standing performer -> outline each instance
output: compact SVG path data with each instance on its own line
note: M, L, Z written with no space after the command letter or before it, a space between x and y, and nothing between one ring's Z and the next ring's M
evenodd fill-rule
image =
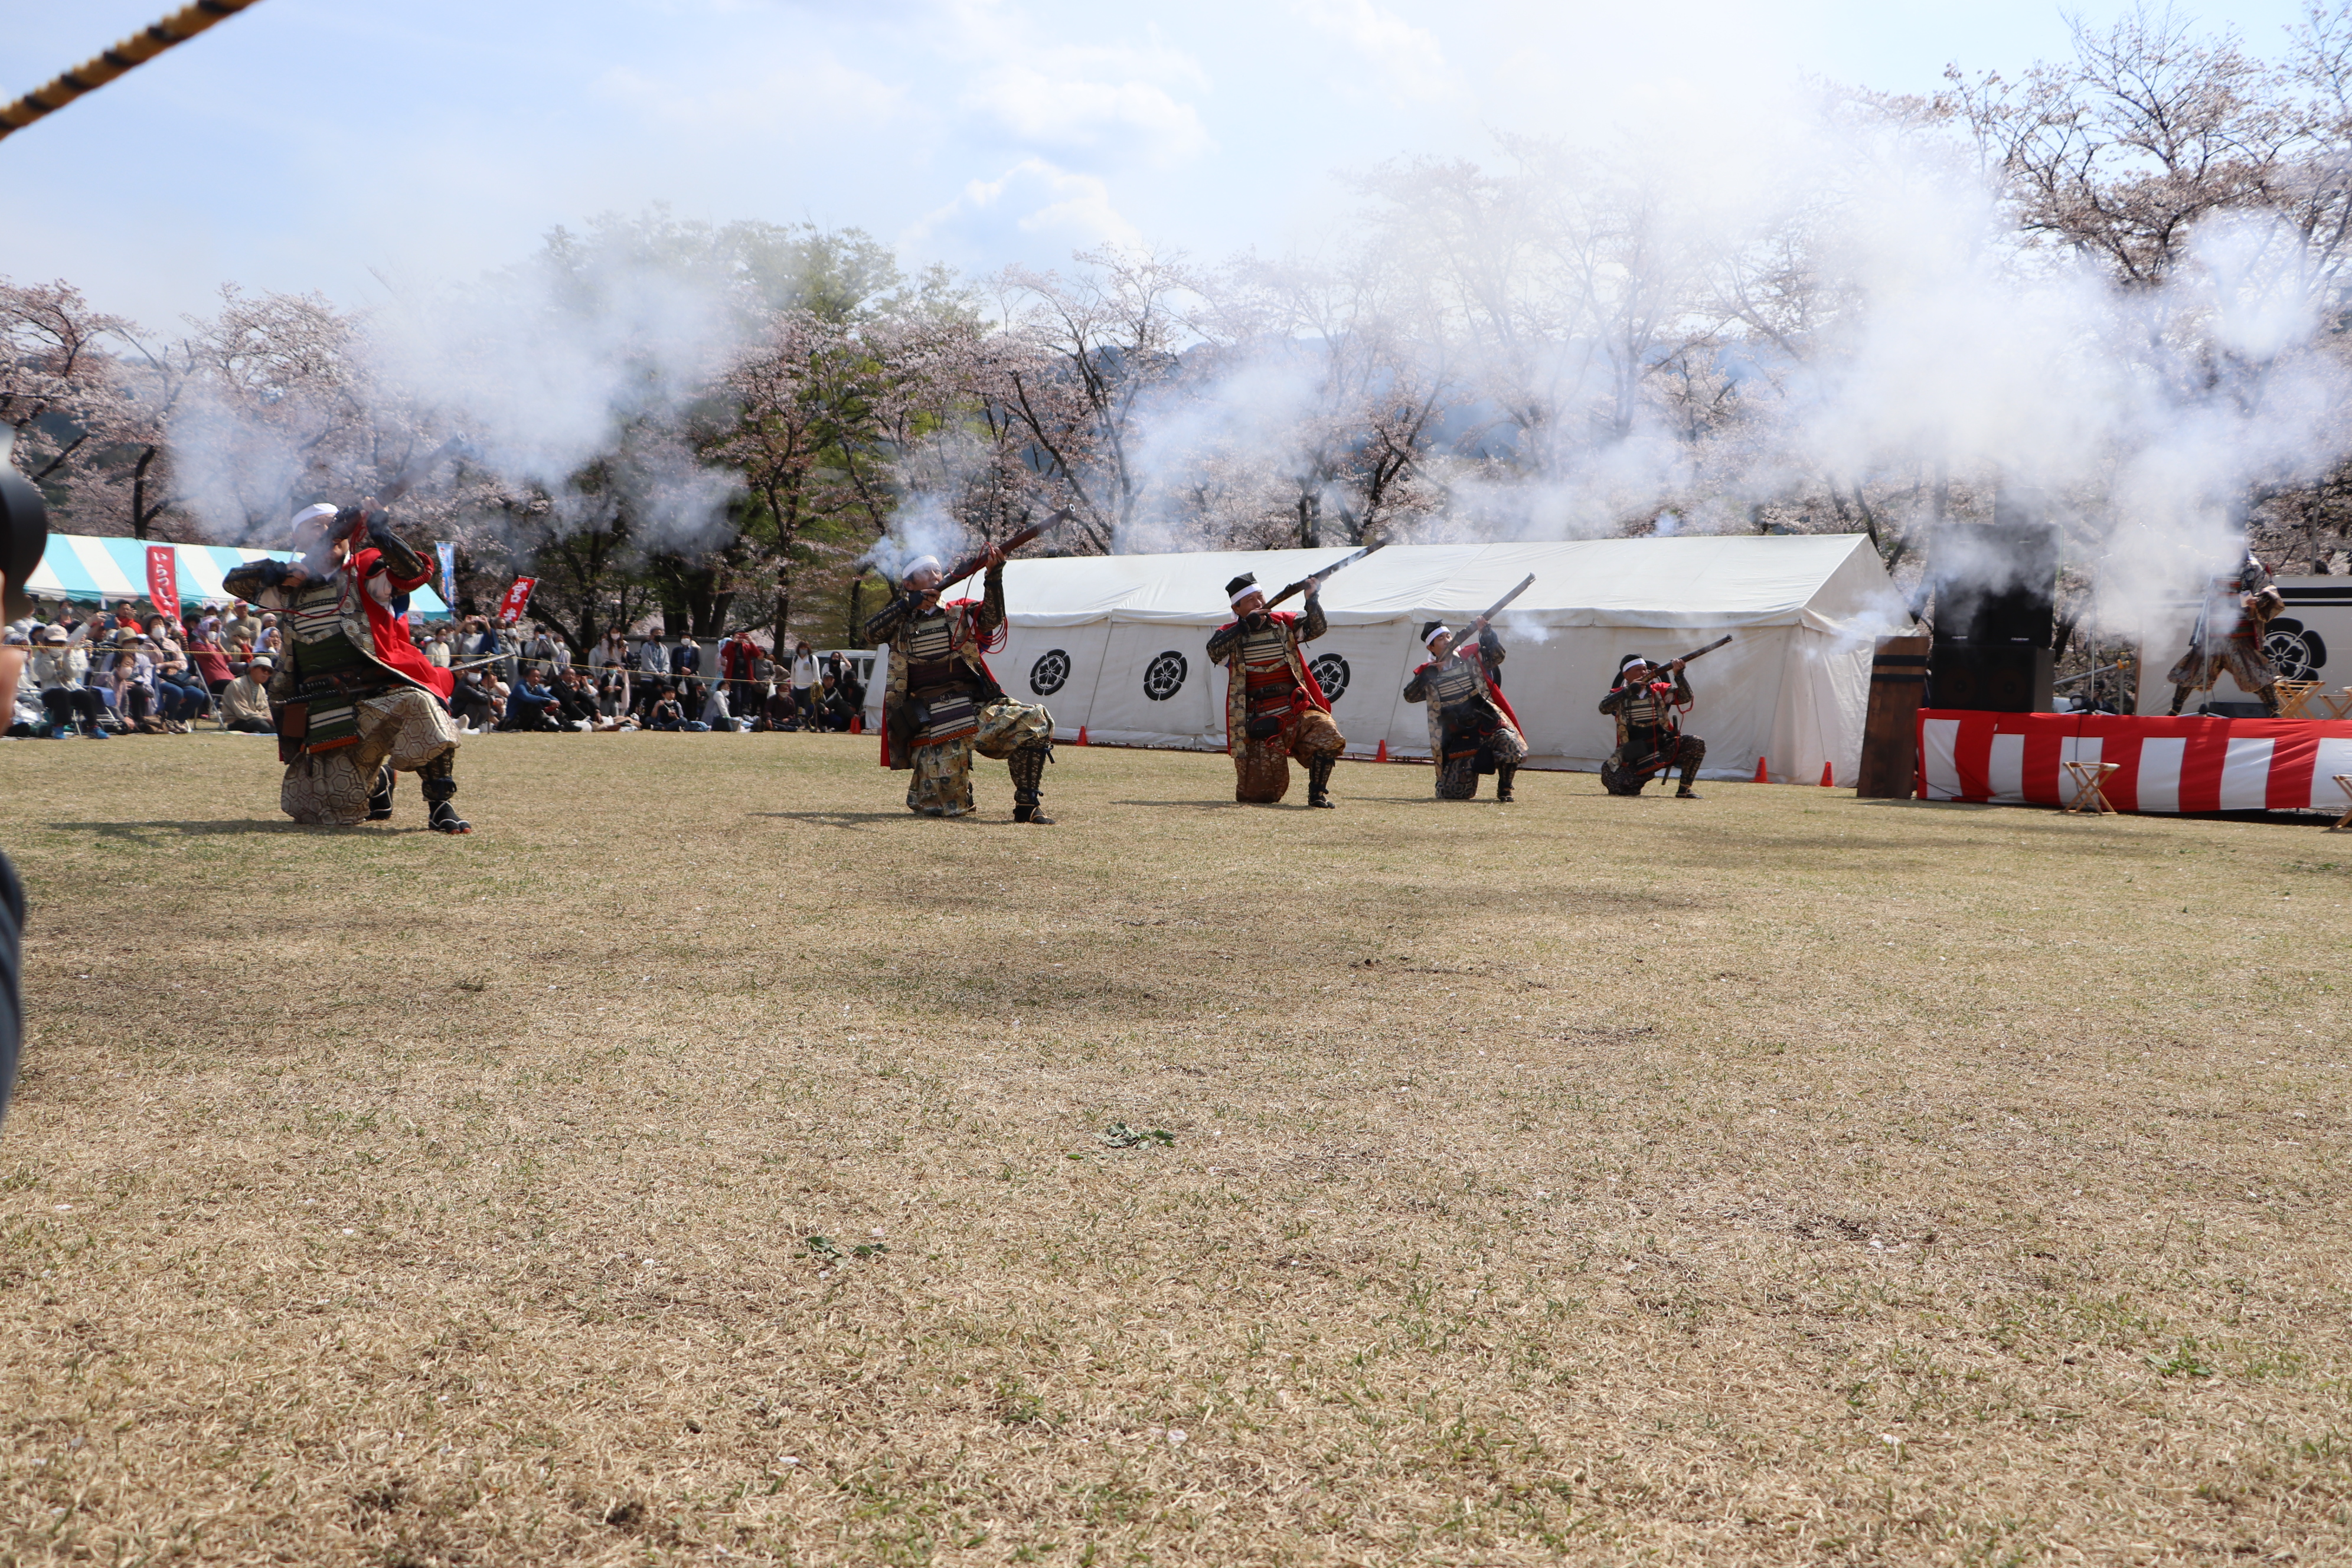
M458 731L445 707L453 689L452 671L434 666L398 626L392 601L429 581L432 568L389 528L382 512L319 503L294 517L291 544L299 560L251 562L225 574L224 591L279 613L285 646L269 689L280 705L281 810L300 823L343 825L391 817L396 771L417 772L434 830L455 835L471 831L451 805Z
M1333 809L1328 782L1346 742L1330 712L1330 704L1300 654L1299 646L1322 636L1328 627L1316 579L1306 588L1305 615L1268 610L1254 573L1242 574L1225 585L1236 619L1218 628L1206 645L1209 658L1227 664L1229 676L1226 707L1229 749L1236 772L1236 801L1247 804L1276 804L1285 797L1289 783L1289 761L1295 757L1308 769L1308 806Z
M1052 755L1053 717L1045 707L1011 700L992 675L982 656L1003 647L1005 609L1002 552L992 546L986 553L983 598L940 602L942 571L937 556L920 556L905 569L898 595L865 625L867 641L891 648L884 705L884 766L914 771L907 793L908 808L921 815L957 818L974 810L971 774L972 752L1006 760L1014 787L1014 822L1050 825L1041 805L1042 773Z
M1617 683L1599 703L1599 710L1616 719L1618 746L1601 768L1601 781L1610 795L1637 796L1651 777L1682 767L1682 778L1675 798L1697 799L1693 782L1706 751L1704 741L1681 731L1680 712L1689 709L1696 699L1685 672L1685 658L1676 658L1664 668L1665 679L1642 657L1628 655L1621 663Z
M2167 675L2176 687L2168 713L2178 717L2190 691L2210 691L2225 670L2242 689L2258 695L2268 712L2275 717L2281 706L2275 686L2280 673L2267 658L2263 644L2268 623L2284 608L2284 601L2265 567L2250 552L2236 574L2212 578L2189 649Z
M1431 753L1436 766L1435 795L1441 800L1474 800L1481 771L1496 772L1497 804L1512 803L1514 774L1528 752L1514 713L1499 688L1498 668L1506 654L1499 640L1482 619L1472 625L1458 650L1451 630L1436 620L1425 624L1421 632L1432 659L1415 669L1402 694L1407 702L1426 702Z

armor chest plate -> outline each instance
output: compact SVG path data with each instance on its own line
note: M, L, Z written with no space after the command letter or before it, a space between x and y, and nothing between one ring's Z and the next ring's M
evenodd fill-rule
M933 610L912 619L908 625L906 656L910 662L929 663L947 659L953 652L953 636L949 618L944 611Z
M1644 686L1627 697L1620 707L1619 715L1629 727L1640 729L1654 728L1672 723L1672 707L1653 688Z
M281 615L298 668L306 676L333 672L365 661L361 644L373 642L361 608L355 604L346 605L343 580L338 576L301 590Z
M1245 633L1242 640L1241 654L1244 668L1253 674L1264 674L1278 669L1286 673L1288 668L1288 645L1286 637L1279 624L1270 624L1262 630Z
M1433 695L1441 706L1451 707L1469 700L1479 692L1483 685L1466 661L1459 658L1450 658L1441 663L1430 680Z

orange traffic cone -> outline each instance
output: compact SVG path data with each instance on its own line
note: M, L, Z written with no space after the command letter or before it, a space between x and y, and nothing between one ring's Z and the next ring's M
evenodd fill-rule
M1833 771L1832 764L1825 761L1822 775L1821 782L1822 787L1828 788L1834 787Z
M1759 755L1752 782L1756 784L1766 784L1769 782L1767 770L1766 760L1763 756Z
M1081 725L1078 733L1076 744L1082 747L1089 745L1087 726Z
M1388 750L1385 740L1383 737L1379 742L1374 761L1381 763L1389 762Z

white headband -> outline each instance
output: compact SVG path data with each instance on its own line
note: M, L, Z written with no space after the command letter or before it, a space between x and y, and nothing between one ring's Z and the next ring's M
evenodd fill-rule
M943 570L940 560L934 554L923 554L908 563L901 571L902 581L919 572L927 569L936 573Z
M338 509L330 503L321 502L312 504L297 512L292 519L291 530L298 532L309 523L324 521L331 521L336 516Z
M1451 636L1451 629L1440 624L1430 630L1423 639L1425 646L1433 645L1438 638Z
M1254 595L1263 595L1263 589L1260 584L1251 584L1234 592L1230 595L1229 604L1237 607L1244 599Z

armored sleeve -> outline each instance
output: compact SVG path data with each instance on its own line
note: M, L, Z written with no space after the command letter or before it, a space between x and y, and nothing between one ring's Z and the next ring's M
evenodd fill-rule
M1498 668L1506 658L1505 647L1491 626L1483 629L1480 635L1479 647L1490 669Z
M405 591L430 580L431 569L414 549L393 530L383 513L368 513L367 522L369 542L378 551L395 586Z
M918 595L902 592L866 622L865 632L869 647L880 647L891 640L914 610Z
M1427 667L1416 669L1403 689L1402 697L1405 701L1416 703L1426 701L1428 695L1425 675Z
M1688 680L1686 668L1675 671L1674 682L1675 689L1674 700L1679 706L1687 706L1695 702L1695 693Z
M1598 710L1602 714L1615 714L1630 693L1626 687L1621 685L1612 689L1599 703Z
M1216 662L1224 662L1243 635L1244 628L1243 621L1237 620L1221 627L1212 635L1207 645L1207 654L1210 659Z
M1303 643L1314 640L1324 635L1328 629L1328 622L1321 605L1318 593L1311 589L1307 595L1304 612L1299 620L1297 631L1297 641Z
M983 634L992 632L1003 624L1006 618L1006 601L1003 584L1003 565L1001 562L989 567L984 575L982 599L976 618L977 628Z
M290 569L291 563L281 560L267 559L244 563L225 574L222 580L223 591L239 600L258 601L262 595L278 587Z

